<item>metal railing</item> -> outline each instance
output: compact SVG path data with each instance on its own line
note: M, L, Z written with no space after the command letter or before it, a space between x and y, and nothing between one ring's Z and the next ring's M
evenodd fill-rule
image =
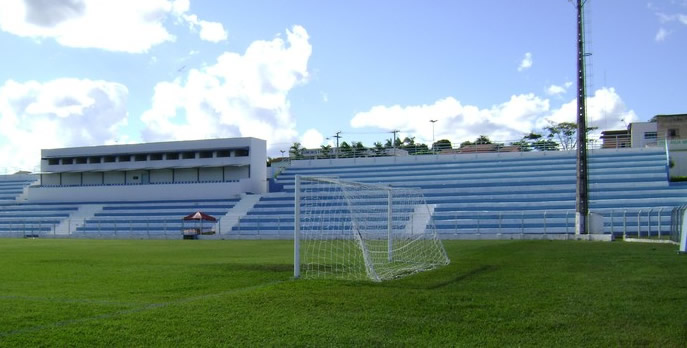
M0 219L0 237L100 238L181 239L185 231L192 229L200 229L222 239L235 239L259 237L265 239L272 237L276 239L290 238L293 232L293 216L276 215L256 215L236 216L223 219L215 223L204 222L201 228L200 223L171 220L156 222L154 216L143 219L109 219L98 220L66 219L62 220L50 219ZM435 212L432 222L441 236L466 234L479 235L572 235L575 230L575 210L529 210L527 211L479 211ZM666 239L673 238L675 233L676 208L652 208L648 209L607 209L590 212L600 215L603 222L602 233L625 238L651 238Z
M339 148L338 153L334 147L325 154L318 149L305 149L305 153L295 156L291 153L290 158L296 160L374 157L387 157L401 154L408 155L457 154L512 152L571 151L576 149L576 144L563 144L557 140L546 138L538 142L526 142L521 139L517 140L493 140L488 144L475 144L457 145L461 142L452 142L452 147L445 147L439 146L435 149L425 144L400 145L395 147L371 148ZM587 150L631 148L632 144L629 135L604 135L603 138L592 138L587 141ZM667 144L687 144L687 139L668 138L663 134L656 137L637 141L639 147L663 147Z

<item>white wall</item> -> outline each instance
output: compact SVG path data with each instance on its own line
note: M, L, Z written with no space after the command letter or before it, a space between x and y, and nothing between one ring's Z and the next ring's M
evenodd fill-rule
M126 174L126 183L129 184L138 184L142 183L142 177L144 173L143 171L127 171Z
M103 173L99 172L94 173L92 172L85 172L87 173L83 173L83 184L86 185L98 185L103 183Z
M235 198L245 192L251 192L252 182L248 180L242 180L238 182L212 183L172 184L140 185L62 187L45 187L37 186L28 188L28 199L32 201L87 202L120 201L153 200L200 199L222 199Z
M105 172L104 174L104 178L105 184L124 184L124 176L125 178L124 172Z
M153 183L159 183L172 182L173 180L173 176L172 169L162 169L158 170L151 170L150 173L150 182Z
M669 171L670 176L687 176L687 140L673 140L669 142L669 151L670 159L673 164L673 166Z
M656 139L645 139L644 134L647 132L657 132L657 124L654 122L633 122L630 129L631 131L631 147L636 148L644 147L647 145L656 145Z
M244 166L240 167L225 167L224 171L225 179L225 180L229 180L248 179L250 174L250 172L248 166Z
M62 173L62 185L81 185L81 173Z
M223 168L200 168L199 177L199 181L222 181L223 179Z
M196 168L189 168L185 169L177 169L175 170L174 179L175 182L180 182L197 181L198 177L198 172Z
M59 185L60 183L60 178L59 174L43 174L41 184L44 185Z

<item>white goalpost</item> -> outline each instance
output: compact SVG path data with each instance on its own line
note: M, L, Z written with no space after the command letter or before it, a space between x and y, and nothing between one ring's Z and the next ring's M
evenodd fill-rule
M330 177L296 176L295 184L294 257L294 278L307 278L369 279L376 281L392 279L445 265L450 262L435 229L432 218L433 206L426 203L422 192L418 189L395 188L388 186L345 181Z

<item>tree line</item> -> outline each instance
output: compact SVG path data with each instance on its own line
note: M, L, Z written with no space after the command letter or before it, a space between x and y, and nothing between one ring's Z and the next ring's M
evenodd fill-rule
M416 142L414 137L406 137L404 138L386 139L385 143L375 142L372 147L365 147L361 141L344 142L340 144L338 151L330 145L322 145L319 150L318 158L349 158L365 156L390 156L389 149L399 149L407 151L411 155L421 155L437 153L454 147L449 139L441 139L433 143L430 148L427 144ZM562 122L560 123L551 123L539 132L531 132L523 136L519 141L509 143L513 146L518 146L522 152L537 151L548 151L571 150L575 149L577 145L577 124L572 122ZM480 135L473 141L465 141L460 144L460 148L477 145L485 145L490 144L494 145L494 150L507 144L493 142L488 136ZM288 151L291 158L296 159L304 159L304 149L301 143L295 141ZM598 127L588 127L587 132L598 129Z

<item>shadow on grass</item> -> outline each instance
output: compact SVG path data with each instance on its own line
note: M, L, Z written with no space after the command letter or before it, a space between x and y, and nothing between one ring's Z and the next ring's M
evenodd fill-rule
M366 280L346 281L345 286L358 287L362 286L392 288L412 289L425 290L433 290L440 289L447 286L461 282L485 273L495 271L498 267L491 265L485 265L481 266L447 280L435 283L422 282L422 285L417 284L418 279L414 279L416 275L424 274L424 272L398 279L380 282L375 282Z
M201 267L205 267L207 269L218 269L224 271L231 271L236 272L236 271L259 272L293 272L293 264L264 264L242 263L224 263L222 264L209 264L201 265Z
M456 283L460 282L478 275L495 270L496 267L489 265L484 265L469 271L467 273L461 274L452 279L442 282L428 285L423 289L432 290L437 289Z

